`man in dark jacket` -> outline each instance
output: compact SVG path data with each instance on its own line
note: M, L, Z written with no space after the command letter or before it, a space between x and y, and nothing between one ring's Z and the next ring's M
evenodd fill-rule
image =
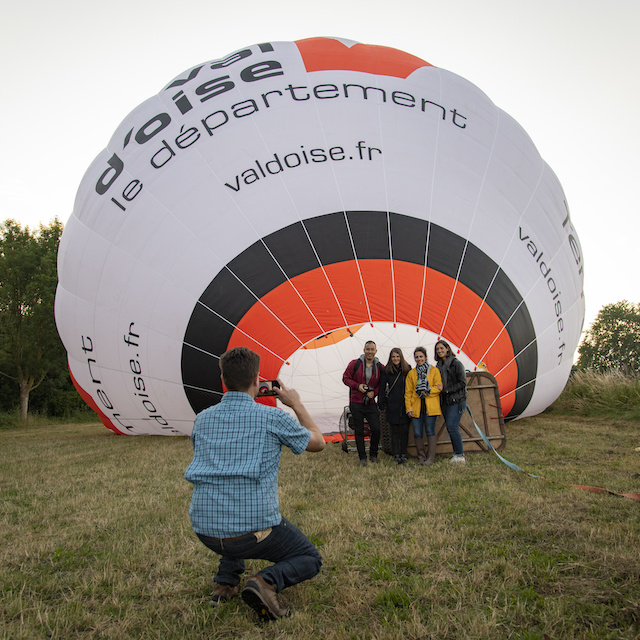
M343 383L351 388L349 406L353 419L356 445L361 466L367 466L367 461L364 438L364 423L365 417L371 430L369 456L372 463L378 463L377 455L380 438L380 421L378 408L375 399L378 394L382 367L376 356L377 350L376 344L372 341L365 342L363 355L349 363L343 375Z

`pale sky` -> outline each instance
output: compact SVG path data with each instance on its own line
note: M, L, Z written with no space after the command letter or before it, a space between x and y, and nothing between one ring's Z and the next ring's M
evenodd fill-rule
M640 182L640 129L636 122L640 108L640 0L459 0L447 3L440 0L326 0L320 4L291 0L221 2L198 0L113 0L104 3L91 0L23 0L0 8L1 121L0 156L0 219L12 218L32 228L58 217L63 223L70 217L80 180L93 159L107 144L114 130L129 112L186 69L204 61L219 58L245 46L261 42L332 36L401 49L473 82L523 126L563 186L585 255L586 329L603 305L625 299L640 303L638 268L640 213L637 193Z

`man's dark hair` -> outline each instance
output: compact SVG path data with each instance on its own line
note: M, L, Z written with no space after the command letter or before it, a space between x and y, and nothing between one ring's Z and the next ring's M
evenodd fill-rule
M373 344L377 349L377 347L376 343L372 340L367 340L369 341L366 341L364 346L366 347L366 345L371 344Z
M223 381L228 390L233 391L246 391L250 388L259 372L260 356L247 347L235 347L222 354L219 363Z

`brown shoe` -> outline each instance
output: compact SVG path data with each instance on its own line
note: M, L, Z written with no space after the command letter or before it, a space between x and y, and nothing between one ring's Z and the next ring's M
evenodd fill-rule
M428 455L426 459L425 465L431 465L435 462L435 458L437 445L437 436L427 436Z
M427 459L424 444L424 438L414 438L414 441L416 448L418 456L418 460L420 465L424 465L427 463Z
M237 586L219 584L217 583L214 588L210 604L213 606L215 606L219 604L230 600L237 595L239 591L239 587Z
M281 617L288 615L288 611L280 606L277 599L275 586L269 584L259 575L254 575L247 581L246 585L241 594L244 601L248 605L256 612L262 621L266 621L275 620Z

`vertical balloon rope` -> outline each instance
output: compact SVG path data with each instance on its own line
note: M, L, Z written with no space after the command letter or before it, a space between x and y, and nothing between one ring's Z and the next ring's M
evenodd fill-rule
M424 265L423 273L421 295L418 316L416 322L417 330L418 332L421 325L421 321L424 305L425 293L426 289L428 253L431 227L431 222L430 218L427 218L427 232L425 242Z
M511 247L515 241L518 234L519 225L529 209L542 182L545 170L545 164L540 158L540 170L536 185L532 190L528 201L525 207L523 208L513 232L509 243L498 266L499 271ZM504 324L502 328L498 333L492 343L486 348L479 361L484 361L493 346L500 336L507 328L512 319L520 308L531 294L536 284L540 279L540 278L530 287L528 292L523 297L521 302ZM501 369L492 374L497 377L516 360L519 355L537 341L533 340L527 345L508 362L503 364ZM495 275L484 297L483 304L495 279ZM513 391L516 391L527 386L529 382ZM465 337L465 341L469 334Z
M534 199L534 197L538 190L544 174L544 163L540 157L540 170L536 185L531 192L527 203L520 213L517 224L515 226L510 239L497 266L495 273L484 295L482 303L479 307L469 328L459 348L463 350L467 340L472 331L489 294L497 277L501 270L507 255L515 241L518 234L517 230ZM490 348L487 349L478 362L484 361ZM501 330L496 337L496 340L502 332ZM491 346L496 342L494 341Z
M294 332L270 309L262 301L230 268L226 265L224 267L241 285L245 287L256 300L260 304L296 339L301 346L302 343ZM278 354L277 354L254 338L243 331L234 323L225 318L220 314L205 305L200 301L197 303L202 306L210 312L238 331L250 338L256 343L261 345L264 349L275 357L285 363L285 360ZM160 207L175 219L177 224L183 224L181 220L175 216L175 214L169 210L151 193L150 195L156 203L158 207ZM219 358L219 355L206 352L194 345L187 343L183 343L193 348L215 358ZM216 180L220 181L218 177L208 164L204 160L201 153L200 155L202 160ZM250 225L250 222L235 201L234 204ZM214 252L214 256L218 259ZM269 251L268 247L265 248ZM278 265L283 272L282 268Z
M417 332L421 326L421 321L424 307L427 278L428 268L427 270L431 227L431 218L433 210L433 198L435 187L435 180L436 160L439 148L441 123L438 121L435 144L433 146L433 154L431 182L429 193L429 207L424 217L427 222L427 232L425 241L424 265L420 303L416 322ZM440 81L439 86L440 91L438 96L440 102L442 98L442 85L441 72L438 68L437 73Z
M393 326L396 327L397 317L396 291L395 282L395 273L393 257L392 237L391 233L390 220L390 214L388 210L388 204L387 206L387 225L389 249L389 258L391 272L392 292L393 316Z
M361 287L365 301L367 310L368 321L372 324L370 309L361 269L359 262L351 229L349 223L343 198L336 175L333 163L331 163L330 167L333 179L340 202L340 209L343 215L350 242L351 248L358 273ZM315 255L325 276L333 294L343 319L345 328L349 324L346 319L342 306L337 296L318 254L315 250L308 234L307 234ZM318 108L318 104L314 103L314 106L321 134L326 147L328 147L328 142L324 125ZM304 228L304 223L300 217L300 220Z
M487 158L481 184L479 186L473 211L466 235L466 239L465 244L458 267L453 290L450 297L449 303L442 326L440 333L443 334L457 288L462 268L466 255L469 243L469 238L478 210L478 204L486 182L488 170L492 160L500 126L500 111L494 104L494 112L497 119L490 151Z
M311 237L303 220L301 218L300 222L303 229L317 261L327 283L330 289L334 299L340 311L345 327L349 325L332 283L326 271L325 265L323 265L319 255L314 245ZM333 326L331 330L336 329Z
M504 325L494 340L485 351L479 361L483 361L495 343L495 342L506 329L513 317L530 296L533 292L536 285L542 279L542 275L529 289L523 297L521 301ZM511 360L502 366L502 369L492 375L498 377L509 365L515 361L518 356L529 348L533 344L537 342L539 338L552 328L556 326L555 317L554 322L541 331L537 333L537 337L533 340L517 353L514 356ZM568 309L572 309L577 303L576 299ZM560 248L551 259L551 262L560 252Z
M498 266L486 290L483 298L481 304L480 304L464 338L459 346L459 347L463 352L467 340L475 325L476 321L485 305L488 296L494 283L496 278L500 272L501 268L502 267ZM480 358L479 363L485 360Z
M279 176L281 185L287 194L288 198L298 215L298 219L303 229L311 248L334 299L340 311L345 327L349 325L341 304L316 248L308 231L298 207L294 201L283 177ZM319 335L326 334L333 330L337 327L324 327L313 312L288 275L278 262L261 237L260 240L276 264L319 328ZM257 123L253 120L253 125L265 148L269 152L269 148L261 131ZM323 137L326 143L326 137L324 128L319 113L317 104L315 105L316 113ZM332 173L337 187L337 183L335 172L332 166ZM244 218L251 224L247 217ZM360 273L361 284L362 282L362 277ZM359 265L357 270L360 272ZM241 87L237 88L242 91ZM301 344L303 343L298 339Z
M257 231L249 219L235 201L233 201L236 208L254 232L256 236L269 254L275 263L314 319L320 330L324 331L319 321L309 308L307 304L286 273L262 238L260 238ZM285 330L302 346L302 342L294 331L271 309L267 306L261 298L257 296L247 284L226 264L223 268L227 270L254 298ZM244 335L248 335L239 329L236 325L210 309L208 309L237 330L241 331ZM208 165L206 165L213 176L220 182L219 178ZM251 336L248 336L258 344L261 343ZM272 352L265 347L266 350ZM282 360L280 356L277 357Z
M393 326L396 327L397 317L397 310L395 272L393 257L393 246L391 228L391 219L389 203L389 196L386 169L386 158L384 153L381 154L383 182L387 227L387 235L389 255L389 259L392 293L392 308ZM384 151L384 141L385 137L383 128L382 111L380 107L380 99L379 94L375 94L378 96L377 108L378 118L378 127L381 145ZM380 75L374 75L376 88L380 88Z
M351 228L350 227L347 215L342 202L342 198L340 194L342 211L350 242L356 266L359 276L360 283L365 301L367 311L368 321L372 325L372 321L370 307L359 261L356 250Z
M533 340L519 352L522 353L541 338L547 331L552 331L556 330L556 325L555 322L546 327L542 333L538 333L536 339ZM538 372L536 384L540 384L545 375L549 375L553 373L552 369L542 375ZM507 363L501 370L494 374L495 378L514 361L519 354L515 354L514 358ZM527 385L534 384L533 380L515 388L511 393L518 391L526 387ZM575 299L571 306L566 309L565 313L569 312L579 304L579 299ZM558 396L562 390L563 389L558 389ZM502 398L510 394L505 394Z
M503 333L506 331L509 324L512 319L518 312L521 306L524 305L524 298L514 310L508 319L504 322L502 327L484 353L478 361L483 362L491 350L493 346ZM519 355L535 341L535 339L521 350L518 354L514 354L514 356L510 361L503 365L502 369L494 374L493 370L491 373L496 377L513 362L514 362Z
M265 304L263 300L256 295L226 264L225 269L231 273L236 280L253 296L258 304L259 304L281 324L285 330L289 332L295 340L297 340L301 347L303 342L298 338L297 334L288 327L286 323L281 320L276 313L275 313ZM264 243L263 244L269 253L278 267L284 272ZM292 288L300 295L294 287ZM311 314L314 318L317 323L317 319ZM237 329L236 325L232 326ZM287 277L285 273L285 277Z
M243 217L254 233L256 237L268 253L278 268L318 327L320 334L325 334L328 330L332 330L334 327L328 329L324 327L312 310L289 276L273 254L248 217L236 201L232 199L233 204ZM284 322L255 295L248 286L242 283L256 298L289 332L298 342L302 346L303 342L294 331L289 328ZM304 230L316 258L335 297L335 293L328 280L328 277L306 229L303 224ZM261 130L254 120L252 123L257 133L263 144L266 151L270 151ZM283 178L280 176L280 182L296 211L299 209L294 202ZM209 169L216 179L222 186L222 180L209 168ZM242 94L242 88L238 87L238 88ZM345 318L345 327L347 323Z
M256 237L268 253L282 274L317 325L319 330L319 334L327 333L327 329L323 326L317 317L313 312L282 266L278 261L269 248L252 223L250 219L234 199L232 199L233 204L248 225L253 231ZM283 321L252 291L250 287L243 282L227 265L228 270L254 297L275 319L297 340L301 347L303 344L296 332L289 328L287 324ZM219 177L206 162L201 153L200 155L205 164L218 183L222 185L222 181ZM266 144L263 136L258 127L256 125L256 130L264 145L266 150L269 150ZM291 200L290 194L284 182L281 177L282 184ZM320 263L317 253L312 245L316 257Z
M208 311L228 324L236 330L262 347L265 351L269 353L279 360L284 363L286 360L280 355L271 350L268 346L248 334L235 324L231 322L199 300L197 304L203 307ZM208 353L192 344L184 343L197 350L217 358L221 357L219 355Z
M304 222L304 217L291 194L283 177L279 176L280 183L298 216L298 220L305 234L315 258L339 310L345 327L349 324L340 301L329 276ZM251 221L237 203L233 200L235 206L244 218L272 259L280 271L318 327L318 336L332 332L336 327L324 327L282 266L278 261L255 228ZM266 151L271 151L257 122L253 120L252 124ZM252 338L256 343L261 345L266 351L276 356L281 362L286 363L280 355L274 354L269 348ZM304 342L292 331L287 327L288 331L295 336L299 345L303 346ZM316 111L322 132L322 136L326 139L316 104ZM324 401L324 387L320 384L319 389ZM212 171L218 182L222 182L216 174ZM334 181L337 187L335 172L333 172ZM277 318L269 308L268 310ZM242 92L242 87L237 88ZM286 324L280 321L282 325ZM265 307L264 303L260 301Z
M453 287L445 314L440 331L439 330L439 335L443 335L453 301L457 288L459 282L460 274L466 253L468 245L468 239L467 239L461 256Z

